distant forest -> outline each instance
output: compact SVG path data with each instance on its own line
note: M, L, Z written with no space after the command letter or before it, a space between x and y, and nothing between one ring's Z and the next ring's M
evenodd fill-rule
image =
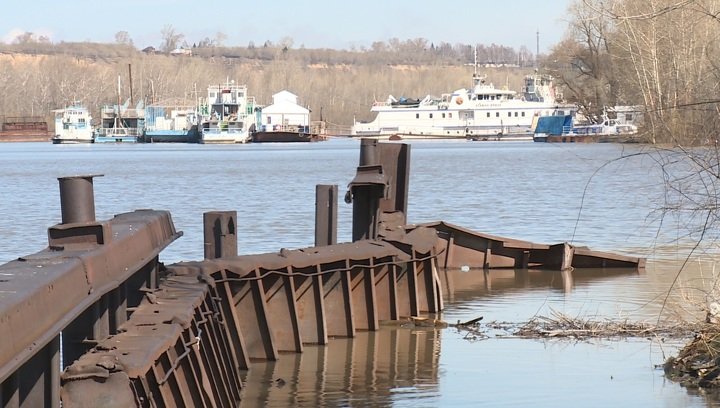
M130 57L138 51L151 52L168 55L179 49L191 50L194 56L261 61L272 61L278 59L278 50L286 57L308 64L326 63L331 64L361 64L365 65L380 64L413 64L428 65L467 64L473 62L475 49L477 54L478 63L488 65L510 65L524 67L533 66L536 56L526 47L515 48L496 44L452 44L445 42L434 43L424 38L401 40L396 38L372 43L369 47L353 47L349 50L327 49L308 49L302 45L296 46L292 38L286 36L276 43L266 41L258 46L251 40L246 47L232 47L223 45L225 35L219 32L214 39L207 38L194 42L185 41L183 34L177 32L173 27L168 25L161 30L161 44L157 47L148 46L141 50L135 47L128 33L123 31L116 33L114 44L85 42L77 43L65 42L53 43L47 38L29 32L16 37L12 44L0 44L0 52L11 53L53 55L62 54L90 58Z
M346 50L295 48L292 39L286 38L275 44L268 41L258 46L252 43L245 47L225 47L210 39L188 44L170 28L165 27L161 46L136 49L125 32L116 34L116 43L52 43L47 39L29 34L19 37L11 44L0 44L0 85L7 91L0 95L0 116L45 115L50 118L50 112L74 101L81 101L89 107L98 119L100 107L118 102L117 82L120 77L120 99L135 104L142 101L146 104L183 101L193 105L198 97L205 96L208 85L222 83L229 80L248 85L248 92L261 105L271 104L271 95L285 89L297 95L300 103L311 108L313 120L324 120L341 131L356 120L370 120L372 116L369 110L374 101L387 99L388 95L421 98L428 94L439 95L470 85L475 48L479 65L490 81L520 92L523 76L533 69L536 57L524 47L518 50L500 45L432 43L422 38L402 41L397 39L374 43L368 48Z

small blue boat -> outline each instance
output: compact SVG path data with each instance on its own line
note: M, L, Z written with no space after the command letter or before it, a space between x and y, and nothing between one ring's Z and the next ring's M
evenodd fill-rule
M603 122L598 124L578 125L574 124L575 119L573 115L549 115L547 116L540 116L537 120L534 133L533 140L537 142L567 142L571 143L594 142L608 142L629 141L628 137L635 135L638 131L637 125L629 124L618 124L616 120L608 118L608 115L603 115Z
M148 105L145 109L145 126L142 136L141 141L147 143L198 143L200 137L198 129L199 116L196 107L190 106L186 104L177 104L159 103L161 104Z
M132 108L128 107L128 101L123 105L106 105L101 110L101 122L99 127L95 129L95 143L133 143L138 142L142 134L145 118L144 113L143 102L138 103L136 107Z

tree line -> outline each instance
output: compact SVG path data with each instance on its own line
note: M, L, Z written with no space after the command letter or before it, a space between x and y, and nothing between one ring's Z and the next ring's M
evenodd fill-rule
M644 107L647 140L653 143L681 145L699 145L717 142L720 125L718 89L720 85L720 3L714 0L575 0L569 8L569 25L567 35L543 61L543 65L560 80L565 89L563 95L597 117L605 106L620 105L638 105Z
M224 34L191 42L171 26L163 26L161 43L155 53L138 50L127 32L116 33L114 44L51 42L28 33L17 37L11 44L0 44L0 82L8 92L0 96L0 113L47 112L72 99L81 99L94 107L117 99L114 89L117 75L124 76L130 65L135 73L130 85L128 76L123 79L123 95L129 95L127 87L133 86L135 94L149 102L170 98L203 96L205 87L230 79L246 84L260 104L268 104L273 93L286 89L298 95L302 103L311 107L314 117L349 126L354 119L370 120L369 106L376 100L384 100L388 95L414 97L437 94L468 86L476 49L479 62L494 68L482 68L492 82L520 91L522 77L536 67L555 76L566 99L576 104L590 117L599 118L606 106L635 105L643 107L646 113L646 136L648 142L694 145L715 141L720 123L717 89L720 85L720 17L720 3L713 0L576 0L569 6L567 34L547 55L536 56L524 48L516 49L499 45L434 43L422 38L402 40L395 38L354 49L308 49L286 36L276 43L250 44L242 47L224 45ZM169 52L178 47L190 47L192 57L173 57Z
M345 50L293 48L292 40L286 39L277 44L250 45L246 47L223 47L216 43L193 47L191 56L175 56L164 51L178 44L165 41L165 49L158 52L137 50L123 33L117 36L114 44L86 43L56 43L33 40L32 36L23 37L24 41L0 45L0 84L6 91L0 95L0 116L45 115L74 101L80 101L89 107L97 119L101 106L128 100L132 93L135 104L142 100L146 105L181 98L191 105L207 93L207 87L231 80L248 86L248 92L261 106L272 103L271 95L285 89L299 96L299 102L311 109L312 120L324 120L346 132L355 120L371 120L370 106L376 101L384 101L389 95L421 98L428 94L438 95L471 85L474 46L441 44L437 45L420 40L377 42L368 50ZM520 91L523 77L531 68L508 65L484 69L491 81L514 90ZM508 59L528 61L535 58L530 53L521 58L512 48L491 45L478 47L478 59L489 58L499 62ZM118 76L121 84L120 96L117 91Z

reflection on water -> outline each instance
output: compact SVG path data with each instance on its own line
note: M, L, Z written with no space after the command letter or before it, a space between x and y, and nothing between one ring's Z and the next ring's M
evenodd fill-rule
M652 216L656 203L664 202L664 176L655 161L641 155L615 160L644 148L635 146L516 143L412 142L408 221L418 223L442 220L476 231L541 243L570 242L596 249L650 258L645 273L576 270L571 273L502 270L461 272L448 270L444 312L439 317L448 322L465 321L481 316L487 321L524 322L536 315L550 316L554 312L592 319L618 318L652 322L659 319L701 318L701 310L718 279L711 248L700 248L701 260L692 260L675 280L693 239L682 231L688 223ZM244 392L243 406L534 406L538 407L615 406L718 406L716 402L691 394L677 384L666 382L656 367L680 345L647 340L574 342L498 339L470 342L452 328L437 331L387 327L376 333L359 333L355 339L333 339L327 347L306 346L301 355L283 355L277 363L253 363ZM203 258L202 212L214 210L238 210L239 252L245 254L311 246L314 238L314 197L316 184L337 184L342 192L354 176L359 156L358 140L335 140L314 144L254 144L231 146L179 145L101 145L73 146L38 143L0 144L0 212L0 263L46 247L46 228L60 220L57 177L78 174L105 174L94 183L98 220L139 208L170 209L176 226L186 234L160 254L164 263ZM351 234L351 206L340 203L338 210L338 242L349 241Z
M566 294L570 294L575 286L586 286L599 279L605 279L617 276L635 276L645 271L625 268L609 269L580 269L560 271L540 270L515 270L511 269L475 270L466 271L459 269L450 269L438 272L443 275L446 286L443 290L448 302L456 303L471 300L483 294L504 295L509 295L515 292L537 288L548 288L558 290Z
M385 326L377 332L359 332L354 339L340 338L331 340L328 346L306 346L301 354L283 354L277 362L254 362L246 377L242 398L242 406L295 406L299 407L338 406L389 406L399 402L410 405L414 400L424 405L439 396L439 364L441 331L408 329Z
M379 332L359 332L354 339L334 338L325 346L306 346L302 354L282 354L278 362L254 362L245 379L242 406L355 406L359 407L382 406L508 406L568 407L647 406L720 406L720 402L686 390L664 378L662 370L656 367L683 345L683 340L643 339L624 340L594 339L582 342L553 339L521 339L493 337L480 341L468 340L465 332L453 328L437 329L383 325ZM626 318L626 314L614 314L606 312L621 303L626 309L645 310L635 316L654 317L646 308L663 300L649 291L648 273L629 269L578 269L571 271L472 270L465 272L459 269L444 271L447 284L443 289L447 308L439 317L448 322L464 321L481 316L488 320L522 323L536 315L547 315L556 310L575 316L597 319ZM623 288L629 293L643 294L634 299L613 295L613 289Z

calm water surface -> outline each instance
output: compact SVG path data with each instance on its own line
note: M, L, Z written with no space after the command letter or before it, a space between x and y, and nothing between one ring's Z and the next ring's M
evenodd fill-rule
M717 273L711 245L690 261L669 297L668 290L693 242L682 222L666 217L662 223L656 211L665 192L660 170L650 156L619 157L640 152L642 148L606 144L575 145L508 142L412 141L409 220L416 223L441 220L482 232L543 243L570 242L600 250L649 257L648 267L643 273L575 271L571 274L508 271L474 272L447 271L453 276L453 285L444 289L445 309L440 318L450 322L484 316L485 321L524 322L536 315L549 316L558 313L592 319L619 318L648 322L664 319L696 318ZM665 380L657 367L683 343L643 339L624 341L596 340L585 342L527 340L496 338L471 342L455 329L434 330L385 327L376 333L360 333L356 339L335 339L326 347L307 347L301 355L285 355L277 362L255 364L247 375L242 406L514 406L563 407L590 406L706 407L720 404ZM333 140L321 143L220 146L188 145L105 145L67 146L35 143L0 144L0 263L45 248L47 227L60 221L57 177L80 174L104 174L94 182L97 219L140 208L170 209L177 228L186 234L160 254L164 263L202 259L202 213L211 210L238 210L239 247L242 254L312 246L314 237L314 198L316 184L338 184L342 196L355 173L359 155L359 140ZM351 205L339 203L339 241L349 241L351 234Z

